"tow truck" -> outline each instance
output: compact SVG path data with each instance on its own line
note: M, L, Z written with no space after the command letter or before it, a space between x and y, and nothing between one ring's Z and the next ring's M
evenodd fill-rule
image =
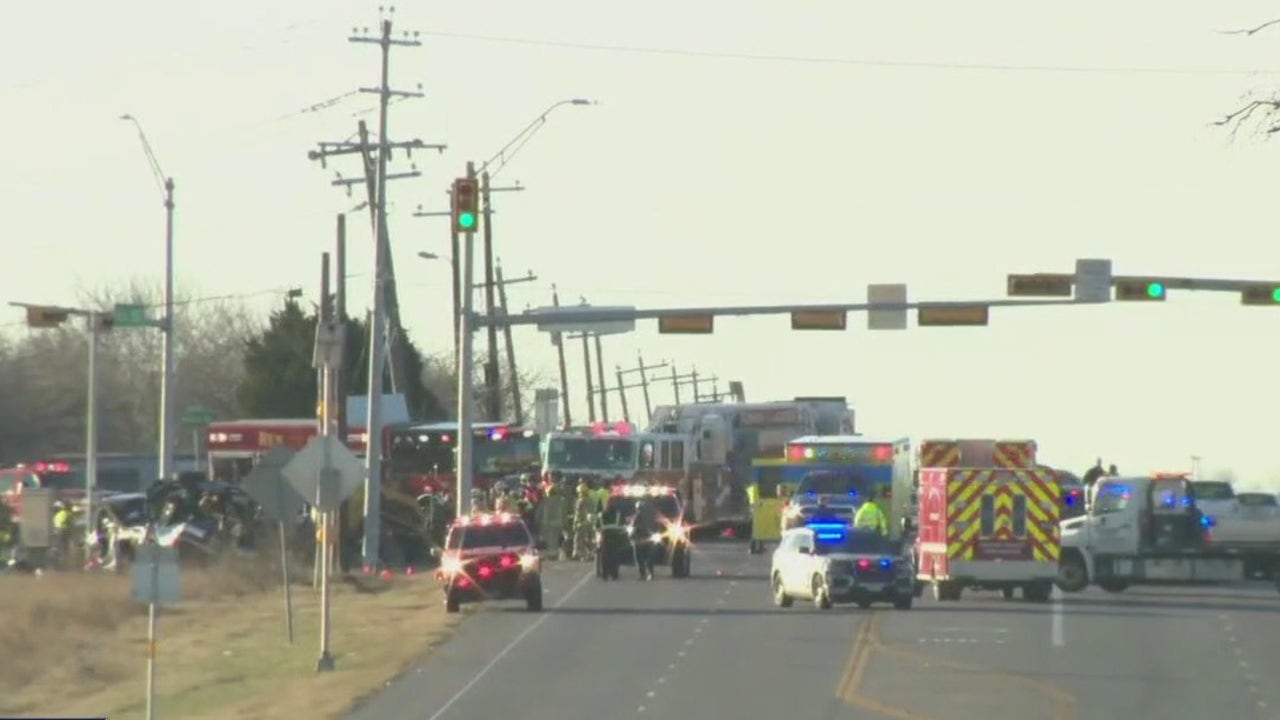
M1024 600L1043 603L1049 599L1058 568L1061 500L1057 477L1052 470L1036 465L1036 443L1030 440L928 440L922 443L918 493L917 592L922 593L925 585L931 585L937 601L959 601L964 588L999 589L1007 600L1020 588Z
M1193 484L1184 473L1156 473L1137 477L1110 477L1098 480L1087 515L1062 522L1062 550L1056 584L1063 592L1079 592L1094 584L1111 593L1122 592L1132 585L1175 585L1218 584L1244 580L1249 562L1275 569L1280 563L1280 543L1247 549L1217 543L1214 531L1215 519L1197 505Z

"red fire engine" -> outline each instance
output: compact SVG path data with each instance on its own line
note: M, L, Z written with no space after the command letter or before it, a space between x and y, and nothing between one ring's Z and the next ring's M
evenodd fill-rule
M428 492L452 493L456 485L456 450L459 425L455 422L398 425L387 429L385 457L392 481L416 496ZM503 423L474 423L472 452L473 488L487 491L495 481L504 477L525 472L537 472L540 453L540 438L534 431Z

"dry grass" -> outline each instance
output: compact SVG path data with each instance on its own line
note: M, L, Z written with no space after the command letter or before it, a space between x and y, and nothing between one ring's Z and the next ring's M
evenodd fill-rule
M295 643L287 644L279 569L268 563L237 561L207 570L183 570L183 604L160 611L157 659L157 715L195 720L250 720L294 716L338 719L360 698L380 688L418 656L447 637L459 616L445 615L438 591L427 576L399 577L389 581L361 579L334 583L332 607L332 647L338 670L319 679L314 671L319 637L318 595L308 583L293 585ZM37 714L48 716L107 715L116 720L142 718L145 698L146 612L129 598L129 577L101 574L0 578L0 706L0 715Z

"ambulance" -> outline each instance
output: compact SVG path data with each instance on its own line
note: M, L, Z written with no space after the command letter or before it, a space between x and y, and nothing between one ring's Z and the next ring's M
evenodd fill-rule
M957 601L965 588L1000 590L1007 600L1020 588L1025 601L1047 602L1057 577L1061 543L1059 524L1061 509L1060 492L1054 471L1036 464L1036 442L1029 440L962 439L958 440L927 440L921 444L918 475L917 588L930 584L937 601Z

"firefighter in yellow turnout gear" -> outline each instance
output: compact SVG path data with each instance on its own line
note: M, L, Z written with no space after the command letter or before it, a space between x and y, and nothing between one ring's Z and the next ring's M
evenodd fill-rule
M888 518L877 502L868 498L859 508L853 520L853 527L857 530L878 532L881 536L889 536Z
M574 534L572 556L574 560L585 561L593 558L592 542L595 530L595 518L599 506L598 501L593 495L589 486L584 482L578 485L576 490L577 496L573 512Z

